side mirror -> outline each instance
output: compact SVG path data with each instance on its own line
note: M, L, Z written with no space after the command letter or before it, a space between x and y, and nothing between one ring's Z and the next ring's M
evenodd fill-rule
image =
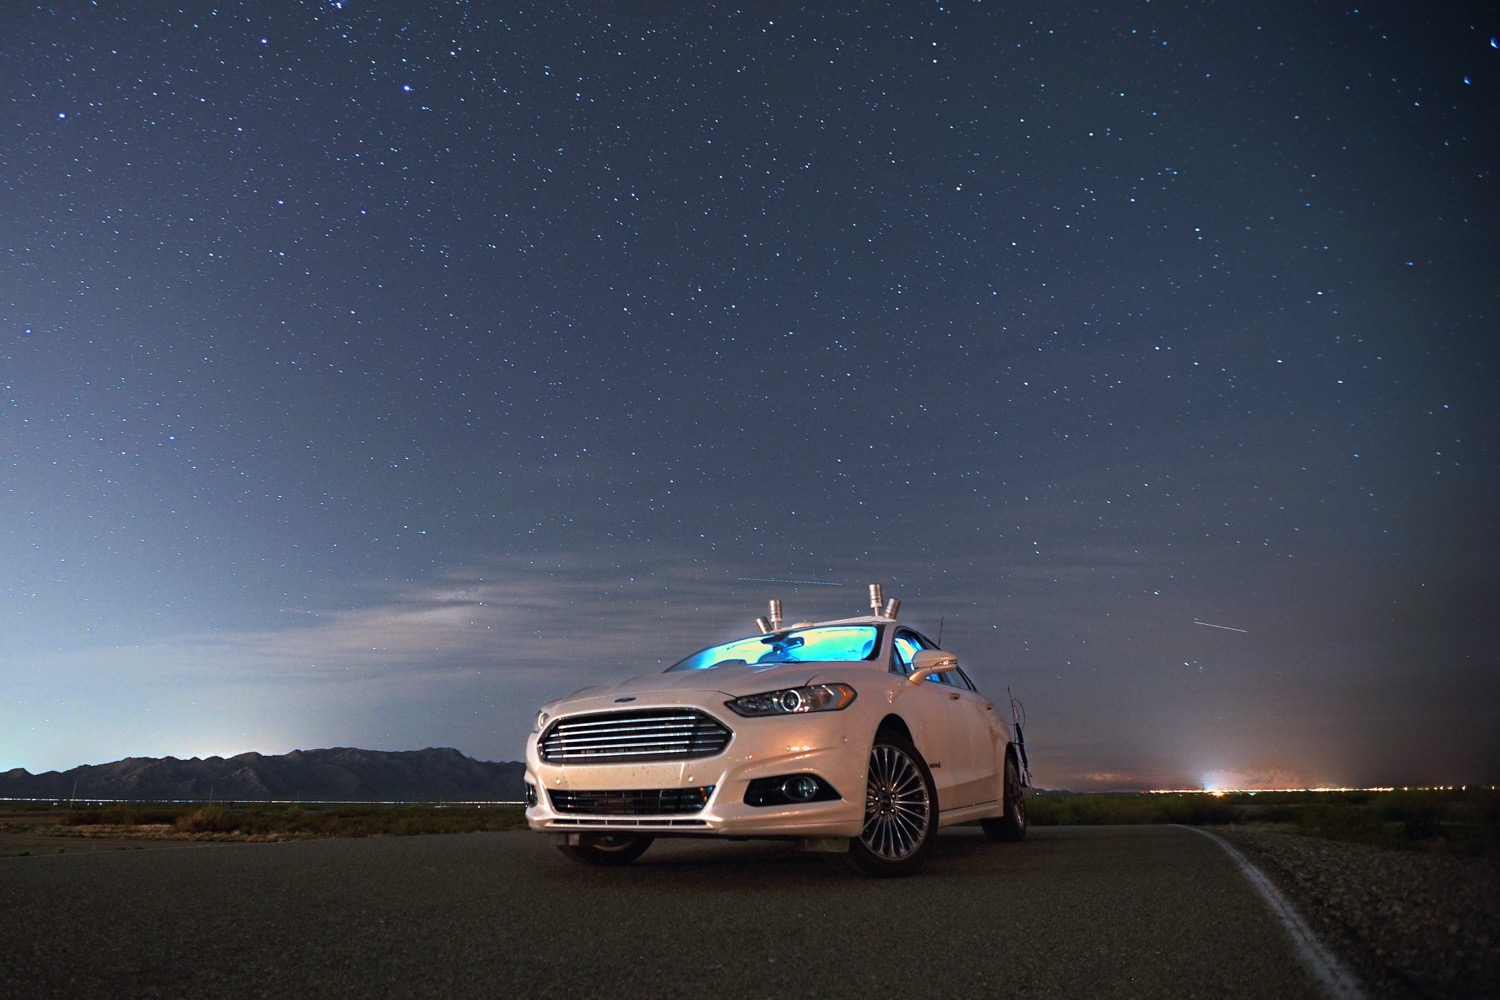
M920 684L932 675L956 669L959 665L957 656L944 650L924 649L916 652L913 658L913 669L908 678L911 683Z

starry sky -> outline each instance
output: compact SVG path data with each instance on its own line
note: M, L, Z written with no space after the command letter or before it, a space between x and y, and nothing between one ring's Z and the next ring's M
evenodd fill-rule
M1500 779L1500 193L1500 16L1492 3L913 2L844 4L345 2L94 2L7 3L0 15L0 328L0 766L42 771L126 757L452 746L481 759L519 760L537 704L583 685L661 669L692 650L746 631L775 596L793 619L863 614L869 581L903 601L902 617L952 648L984 691L1024 701L1034 774L1040 787L1088 789L1490 783Z

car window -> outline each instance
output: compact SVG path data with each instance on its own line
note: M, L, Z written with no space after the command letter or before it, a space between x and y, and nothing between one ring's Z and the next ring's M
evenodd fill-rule
M912 664L915 653L922 649L935 649L940 647L921 636L908 630L901 630L894 639L893 644L891 671L909 676L913 668ZM929 675L926 682L955 687L972 691L977 690L960 668Z
M668 672L761 664L815 662L837 662L870 660L876 656L880 646L880 627L873 625L825 626L788 630L734 640L695 653L669 668Z
M920 650L937 648L933 643L921 636L908 630L898 632L893 642L891 671L907 675L912 672L914 655ZM951 679L952 671L929 675L926 682L948 685L954 683Z
M912 661L915 653L924 647L918 637L909 631L900 631L896 636L893 642L893 647L891 668L892 672L908 675L912 672Z

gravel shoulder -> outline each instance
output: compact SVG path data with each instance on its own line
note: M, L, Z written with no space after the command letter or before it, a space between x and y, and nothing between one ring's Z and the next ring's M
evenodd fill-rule
M1412 998L1500 997L1500 859L1420 853L1240 828L1214 828L1213 832L1230 842L1282 889L1317 934L1365 983L1370 996L1379 1000L1408 1000Z

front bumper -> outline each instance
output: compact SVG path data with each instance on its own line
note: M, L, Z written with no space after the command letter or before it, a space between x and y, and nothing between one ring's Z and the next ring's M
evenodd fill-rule
M777 838L857 837L863 825L868 742L851 738L846 712L829 712L798 716L724 720L735 732L726 749L715 756L692 760L636 763L546 763L538 757L535 734L528 745L526 782L534 788L536 801L525 810L530 828L548 833L637 832L648 835ZM760 806L746 804L746 791L753 780L809 774L838 792L838 799Z

